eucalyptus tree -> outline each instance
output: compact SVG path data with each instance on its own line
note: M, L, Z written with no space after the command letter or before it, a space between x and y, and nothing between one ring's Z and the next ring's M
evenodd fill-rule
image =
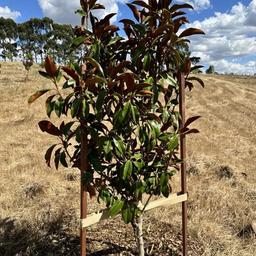
M17 56L16 39L17 41L17 24L12 19L8 18L6 19L2 17L0 17L0 47L2 50L0 53L3 59L4 58L5 60L10 59L8 60L13 60L13 58Z
M48 120L44 120L39 123L41 130L56 137L60 141L48 149L45 156L46 163L50 166L52 156L57 169L60 164L66 167L70 166L81 169L82 196L87 190L91 196L98 195L98 200L104 202L109 210L109 216L115 216L120 212L125 223L131 223L135 231L138 244L139 255L144 255L144 248L142 227L143 215L145 208L140 208L140 202L146 197L145 206L152 196L161 196L168 197L172 190L171 185L171 179L179 168L180 160L178 150L180 135L199 131L188 127L197 117L189 119L182 130L179 125L180 115L177 109L179 96L179 85L181 73L185 74L187 86L192 89L194 79L203 85L202 81L198 78L187 76L196 67L191 67L191 60L180 49L188 44L187 36L204 33L200 30L193 28L181 29L182 25L188 22L181 9L193 7L188 4L172 4L172 0L163 0L135 1L127 4L134 16L134 20L128 19L121 20L124 33L118 33L120 29L117 25L111 24L112 13L101 19L95 16L94 10L105 8L95 0L81 0L81 8L78 12L82 17L82 25L75 28L76 37L73 41L72 51L82 46L84 50L84 56L78 58L68 66L58 67L49 55L45 61L45 71L39 71L42 75L53 82L53 88L46 89L37 92L28 99L30 104L42 95L49 93L46 103L46 111L49 118L54 111L57 116L62 118L67 117L67 121L55 124ZM85 255L85 247L81 254ZM91 30L88 25L90 21Z
M47 53L51 55L56 57L56 61L59 63L67 63L68 60L71 53L70 50L70 46L74 37L74 34L73 29L71 25L52 23L52 30L47 33L47 42L45 46L45 49Z

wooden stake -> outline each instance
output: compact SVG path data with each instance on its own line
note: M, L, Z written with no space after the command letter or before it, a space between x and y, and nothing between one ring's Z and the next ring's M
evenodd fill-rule
M180 138L180 156L182 161L181 166L181 190L182 194L186 194L187 192L187 184L186 163L186 140L185 135L181 135ZM184 126L185 122L185 77L184 73L180 73L179 76L179 84L180 88L179 101L179 109L181 117L180 124L180 128L181 130ZM187 201L183 201L185 202L182 202L182 230L183 256L187 256L188 251L187 246L188 248L187 241L187 211Z
M87 133L86 133L84 125L81 124L81 182L80 180L81 186L81 193L80 212L80 218L84 220L87 216L87 189L83 181L84 173L87 172L88 168L88 146ZM81 256L86 256L86 228L81 226L80 229L80 236L81 252Z

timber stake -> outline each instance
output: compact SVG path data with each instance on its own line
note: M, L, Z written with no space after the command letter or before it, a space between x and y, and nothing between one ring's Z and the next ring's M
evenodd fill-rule
M87 216L87 190L86 186L83 181L84 173L88 171L88 146L87 133L86 133L84 125L81 125L81 154L80 158L81 164L81 193L80 212L80 218L81 220L86 218ZM86 256L86 228L82 227L82 225L81 224L80 231L80 238L81 252L81 256Z
M181 134L180 139L180 155L182 163L181 164L181 190L182 194L186 194L187 192L187 183L186 162L186 139L184 134ZM179 101L179 109L181 117L180 124L180 129L183 129L185 122L185 77L184 73L180 73L179 76L179 84L180 88ZM183 249L182 247L183 256L187 256L188 251L187 238L188 234L187 227L187 201L183 201L185 202L182 202L182 239Z

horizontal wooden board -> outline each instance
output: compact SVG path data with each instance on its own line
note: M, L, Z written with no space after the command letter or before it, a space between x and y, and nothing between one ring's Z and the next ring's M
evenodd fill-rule
M146 206L145 211L148 211L158 207L162 207L171 205L187 201L187 194L172 194L167 198L162 198L151 202ZM87 216L87 218L81 220L81 224L82 228L85 228L97 223L101 221L109 218L108 212L108 208L97 213L94 213ZM138 206L142 209L144 208L143 204L141 204Z

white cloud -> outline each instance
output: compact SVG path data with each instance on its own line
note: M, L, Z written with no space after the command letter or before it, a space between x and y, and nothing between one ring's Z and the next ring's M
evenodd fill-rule
M206 18L202 21L195 21L189 26L200 28L206 33L206 36L201 37L193 37L191 47L193 55L201 57L203 63L212 64L220 62L220 65L216 65L217 71L220 72L230 72L231 66L238 73L256 73L256 67L252 65L246 64L243 65L239 64L239 57L248 57L256 55L256 0L252 0L250 4L246 6L239 2L239 3L233 6L229 12L224 13L216 12L213 17ZM228 58L237 58L236 62L227 61Z
M21 16L21 13L17 11L12 11L8 6L2 7L0 5L0 17L9 18L11 18L15 20L16 19Z
M200 10L206 9L211 7L211 3L210 0L186 0L188 1L184 0L181 0L177 2L183 2L183 3L185 2L191 4L194 8L194 9L199 11Z
M74 13L76 10L80 8L80 1L78 0L66 1L68 0L38 0L40 6L42 10L44 15L47 16L60 23L66 23L76 25L80 24L80 20L79 16ZM97 16L101 18L102 17L109 13L118 13L119 9L118 7L118 3L123 3L128 1L126 0L101 0L100 3L104 5L105 5L106 9L104 10L98 10L97 12ZM115 21L116 17L113 18L112 21Z
M225 73L244 74L248 74L252 75L256 74L256 61L249 61L243 64L232 61L229 61L225 59L220 59L222 60L214 61L210 61L209 63L210 65L214 65L216 70L221 73Z

